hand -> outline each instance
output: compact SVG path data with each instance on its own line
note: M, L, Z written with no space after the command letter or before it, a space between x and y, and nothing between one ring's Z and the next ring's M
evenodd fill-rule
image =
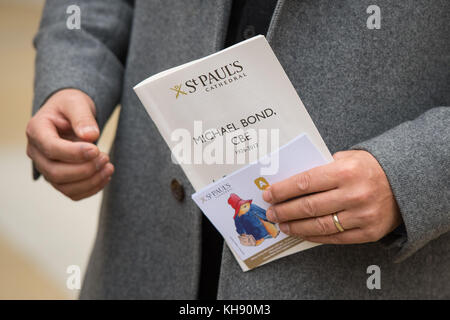
M99 129L95 119L95 105L91 98L81 91L74 89L63 89L52 95L29 122L26 129L26 134L28 139L27 154L33 161L38 171L58 190L73 200L79 200L93 195L105 187L109 181L114 169L107 154L100 152L98 148L93 142L99 138Z
M279 227L284 233L317 243L346 244L372 242L380 239L400 225L402 219L396 202L386 176L378 161L369 153L365 151L344 151L334 154L335 161L329 164L311 169L270 186L263 194L263 199L273 205L266 212L268 219L274 222L280 223ZM332 219L332 213L337 213L338 218L345 231L339 232Z

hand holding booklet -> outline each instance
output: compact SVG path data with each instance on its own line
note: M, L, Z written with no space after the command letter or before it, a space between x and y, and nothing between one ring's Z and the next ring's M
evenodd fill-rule
M156 74L136 85L134 89L152 119L171 150L173 158L181 167L196 191L193 199L222 235L244 271L248 270L282 257L316 245L281 233L276 225L267 220L265 212L269 205L262 200L262 190L269 185L300 172L332 161L331 155L298 95L265 38L257 36L211 55Z
M278 182L298 173L328 162L311 142L306 134L302 134L272 154L267 156L259 162L251 164L228 175L224 178L210 185L195 193L192 198L211 221L244 264L246 268L251 269L270 261L279 255L294 247L298 250L308 249L315 245L297 238L287 236L279 230L277 225L269 221L266 216L266 210L270 205L262 200L262 191L274 183ZM277 163L279 167L275 174L266 176L261 175L263 163L273 163Z

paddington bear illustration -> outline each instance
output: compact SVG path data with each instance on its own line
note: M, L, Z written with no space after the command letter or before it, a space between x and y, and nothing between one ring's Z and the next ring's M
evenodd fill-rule
M252 203L252 200L244 200L234 193L229 196L228 202L235 211L234 218L237 233L239 234L239 239L241 244L247 246L259 246L265 239L272 238L277 238L279 231L275 224L267 220L266 211L258 206Z

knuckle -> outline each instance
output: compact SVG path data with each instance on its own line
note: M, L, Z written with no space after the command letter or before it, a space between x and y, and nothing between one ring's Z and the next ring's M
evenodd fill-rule
M299 199L300 208L301 212L304 212L307 216L311 217L315 217L317 214L316 206L314 205L312 199L311 201L310 197L303 197Z
M349 160L347 165L349 170L353 172L357 171L360 166L360 162L358 158L357 158L354 157Z
M315 220L318 230L319 234L322 235L327 235L329 230L329 228L327 224L321 216L320 218L316 218Z
M289 232L287 234L295 236L298 236L299 234L299 229L297 225L296 224L296 223L289 222L285 222L285 223L288 227Z
M276 205L272 206L273 213L274 213L277 219L277 221L282 222L288 220L286 219L287 217L285 207L284 205Z
M362 213L362 217L365 222L371 224L372 224L378 220L378 212L373 210L367 210Z
M352 179L357 175L358 163L356 160L352 159L353 160L348 160L344 162L340 165L339 173L342 179Z
M371 198L371 196L372 192L368 189L364 188L359 190L354 194L354 200L355 200L360 203L364 203L368 202Z
M344 203L345 203L349 205L353 204L356 200L356 192L352 191L347 191L349 192L343 192L341 196Z
M295 181L297 186L300 190L301 191L306 191L310 189L311 183L311 176L309 172L304 172L298 175L297 175Z

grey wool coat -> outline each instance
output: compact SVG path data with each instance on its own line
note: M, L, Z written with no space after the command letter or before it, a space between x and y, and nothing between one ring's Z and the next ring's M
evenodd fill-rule
M268 40L313 119L330 150L363 149L374 155L385 171L401 211L405 227L377 242L357 245L325 245L292 255L246 273L242 272L227 247L223 248L218 299L351 299L450 298L450 88L450 0L338 0L279 0L268 31ZM52 0L47 2L35 43L37 50L34 111L38 109L49 95L61 88L73 87L88 93L96 103L98 123L102 128L118 102L122 105L118 127L111 156L117 170L104 195L96 241L85 277L80 298L128 298L195 299L198 289L201 253L200 232L201 212L190 199L193 190L180 168L170 160L170 151L132 89L138 82L158 72L207 55L223 48L231 6L230 0L149 1ZM69 30L66 26L66 7L77 3L81 9L81 30ZM367 7L375 2L381 9L381 29L367 28ZM381 271L381 289L369 290L366 285L369 265L378 265ZM187 196L182 203L174 199L169 186L174 177L184 185Z

